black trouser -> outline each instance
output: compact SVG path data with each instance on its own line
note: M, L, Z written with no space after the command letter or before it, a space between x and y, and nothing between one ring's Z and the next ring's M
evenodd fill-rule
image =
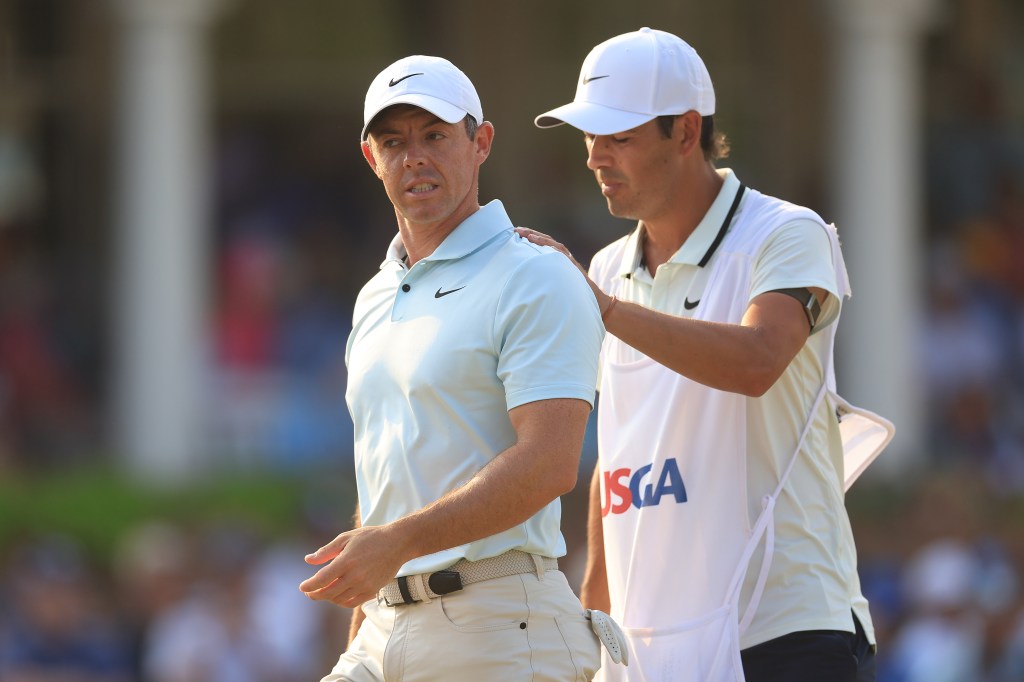
M874 682L876 678L876 666L874 649L869 643L859 620L854 616L856 632L824 630L794 632L741 651L742 665L747 682Z

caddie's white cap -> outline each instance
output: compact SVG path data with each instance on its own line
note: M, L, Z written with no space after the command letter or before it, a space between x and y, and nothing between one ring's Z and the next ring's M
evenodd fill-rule
M367 92L364 107L364 124L361 134L361 141L367 138L367 129L375 116L387 107L397 104L409 104L425 109L448 123L458 123L469 113L479 124L483 123L482 109L479 97L472 83L465 74L446 59L431 56L415 55L398 60L379 73L372 82Z
M535 126L546 128L567 123L588 133L601 135L616 134L643 124L661 115L675 115L694 110L704 117L715 112L715 96L710 76L704 63L692 47L673 34L644 27L639 30L614 37L596 46L585 59L581 71L574 101L536 117Z

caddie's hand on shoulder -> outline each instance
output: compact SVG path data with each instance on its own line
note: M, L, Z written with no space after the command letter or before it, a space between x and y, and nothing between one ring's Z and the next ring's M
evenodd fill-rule
M609 297L590 279L587 269L580 264L573 256L566 246L548 235L531 228L525 227L516 227L515 230L517 234L532 243L543 246L549 246L562 253L580 270L586 279L599 303L600 308L603 312L608 304L605 300Z
M586 269L573 257L571 253L565 245L559 242L549 235L540 232L534 229L526 227L516 227L515 230L518 235L537 245L548 246L553 248L559 251L568 257L573 264L586 274Z

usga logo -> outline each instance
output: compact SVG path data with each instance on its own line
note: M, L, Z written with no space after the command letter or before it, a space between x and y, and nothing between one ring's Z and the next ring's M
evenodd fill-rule
M627 468L622 468L611 471L603 471L603 492L602 517L612 514L622 514L632 506L638 509L642 507L658 505L666 495L672 496L677 504L687 502L687 496L682 476L675 458L669 458L661 466L661 470L656 483L652 474L653 465L648 464L633 472ZM618 499L613 503L613 497Z

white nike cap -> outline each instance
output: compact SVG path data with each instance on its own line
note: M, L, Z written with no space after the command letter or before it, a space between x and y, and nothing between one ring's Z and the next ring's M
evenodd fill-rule
M673 34L644 27L639 30L614 37L594 47L583 63L574 101L536 117L535 125L543 129L567 123L588 133L601 135L616 134L643 124L659 116L681 114L694 109L703 117L715 112L715 96L710 76L704 63L692 47Z
M483 123L482 109L479 97L472 83L465 74L446 59L431 56L415 55L398 60L379 73L372 82L367 92L364 107L364 124L361 134L361 141L367 138L367 129L375 116L387 107L398 104L410 104L426 110L448 123L458 123L468 114L474 118L478 125Z

